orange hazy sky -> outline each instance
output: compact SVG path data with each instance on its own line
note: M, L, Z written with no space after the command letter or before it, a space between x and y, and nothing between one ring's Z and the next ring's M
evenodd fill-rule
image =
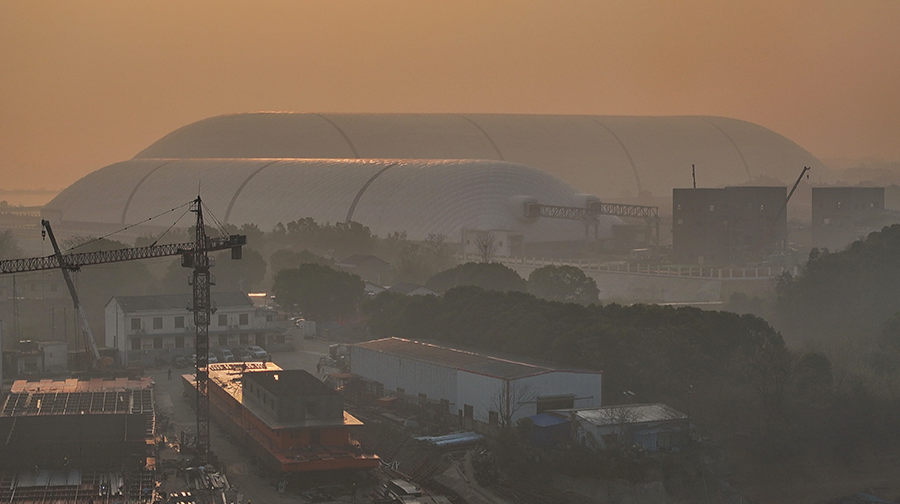
M102 166L128 159L165 134L188 123L214 115L265 110L313 112L487 112L652 115L685 114L719 115L752 121L783 134L822 159L871 157L900 161L900 0L787 1L687 0L675 1L299 0L241 2L234 0L0 0L0 189L62 188Z

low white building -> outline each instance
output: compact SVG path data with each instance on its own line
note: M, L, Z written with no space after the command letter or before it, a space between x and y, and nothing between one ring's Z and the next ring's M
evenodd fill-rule
M357 344L350 347L351 369L353 373L381 383L386 393L416 402L437 404L444 413L457 416L460 424L466 428L476 428L493 425L513 424L519 419L550 410L567 408L600 406L601 402L601 373L593 371L563 370L415 341L397 338L387 338Z
M118 349L122 364L140 362L146 365L159 361L169 362L177 355L188 356L195 353L195 330L191 294L171 294L167 295L119 296L112 298L105 307L105 321L106 347ZM218 292L211 295L212 306L215 310L210 319L209 332L210 348L255 345L270 349L275 346L288 344L286 333L287 324L277 321L276 312L270 309L256 307L247 294L240 292Z
M3 358L8 366L7 372L12 376L18 376L38 374L68 373L68 343L64 341L40 341L24 340L19 342L10 349L3 351Z
M662 449L678 449L684 446L687 439L688 420L686 415L664 404L633 404L588 408L579 408L563 411L554 411L550 413L570 420L574 437L579 443L594 449L602 449L617 445L638 445L649 451L656 451Z

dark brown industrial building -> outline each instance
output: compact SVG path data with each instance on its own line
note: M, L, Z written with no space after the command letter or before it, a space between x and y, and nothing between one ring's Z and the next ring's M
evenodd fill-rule
M742 264L763 260L772 253L784 250L787 234L787 218L783 208L787 195L787 187L741 187L678 189L673 189L673 254L676 261L700 264Z
M9 503L51 502L56 503L97 503L130 502L149 503L153 500L155 459L154 455L155 423L152 383L149 378L134 380L118 379L15 381L0 411L0 502Z
M813 187L812 192L812 243L814 247L827 248L832 251L841 249L850 243L884 227L898 219L885 213L885 191L883 187Z

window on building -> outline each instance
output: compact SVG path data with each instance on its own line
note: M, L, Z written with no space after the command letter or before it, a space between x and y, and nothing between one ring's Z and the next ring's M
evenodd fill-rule
M249 335L245 333L241 333L239 336L239 344L244 345L245 345L249 344Z
M218 346L227 346L228 335L218 335L218 340L217 338L218 344L217 342Z
M243 313L239 315L239 323L242 327L249 324L249 314Z
M174 319L174 327L177 329L181 329L185 327L185 317L183 316L176 316Z
M153 340L153 348L156 349L162 349L163 347L163 338L161 337L154 337Z
M678 225L682 225L683 223L683 219L678 219L677 222Z
M716 211L715 210L715 205L710 205L709 207L709 211L712 212Z
M163 327L162 317L154 317L153 320L153 329L156 330L162 329Z
M176 336L175 339L175 348L184 348L185 346L185 338L182 336Z
M227 315L225 314L221 314L219 315L218 316L218 326L222 327L227 326Z
M285 335L281 334L275 336L275 343L278 344L284 344L285 342Z
M132 318L130 324L131 322L131 330L133 331L137 331L141 329L141 319L139 318Z
M132 338L131 341L131 350L140 350L141 348L141 342L140 338Z

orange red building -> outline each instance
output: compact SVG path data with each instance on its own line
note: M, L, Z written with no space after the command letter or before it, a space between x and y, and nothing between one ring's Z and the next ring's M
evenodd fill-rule
M367 469L379 466L377 455L363 453L358 443L351 436L352 429L361 427L363 423L343 410L343 396L304 370L284 370L270 362L213 363L209 367L209 394L210 416L231 434L244 444L273 471L286 473L310 471ZM183 375L185 390L191 396L196 393L192 375Z

